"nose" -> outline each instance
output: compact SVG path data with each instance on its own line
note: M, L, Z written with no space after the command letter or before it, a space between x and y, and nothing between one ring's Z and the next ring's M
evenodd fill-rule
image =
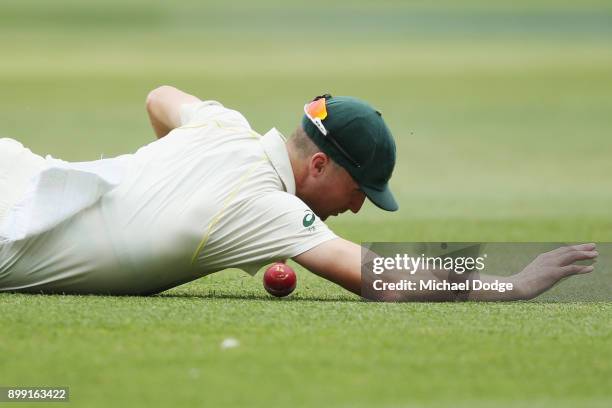
M355 195L353 196L351 201L349 205L350 210L354 213L358 213L362 206L365 200L365 193L361 191L357 191Z

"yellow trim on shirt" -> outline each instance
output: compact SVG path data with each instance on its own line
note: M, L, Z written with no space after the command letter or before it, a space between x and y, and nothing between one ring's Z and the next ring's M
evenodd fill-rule
M211 125L210 124L209 122L204 122L206 123L203 123L195 125L184 125L177 128L178 129L188 129L199 128L207 126Z
M191 262L192 266L194 264L197 258L207 244L213 229L223 216L227 208L239 192L241 188L251 174L262 164L270 160L266 156L259 161L253 164L243 175L239 180L236 186L226 199L221 209L211 221L209 225L206 233L200 242L192 257Z

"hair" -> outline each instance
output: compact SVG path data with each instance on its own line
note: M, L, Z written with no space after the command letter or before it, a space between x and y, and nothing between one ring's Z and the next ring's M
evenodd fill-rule
M311 139L300 125L295 129L287 143L297 154L302 160L309 159L313 155L317 153L322 151ZM329 161L333 167L336 171L342 168L338 165L331 157Z
M299 154L300 158L306 158L311 156L321 151L321 149L313 142L300 125L295 130L287 143L291 144L295 151Z

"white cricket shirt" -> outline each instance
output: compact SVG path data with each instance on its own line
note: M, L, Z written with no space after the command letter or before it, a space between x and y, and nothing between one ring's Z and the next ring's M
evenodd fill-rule
M262 136L254 132L241 114L214 101L208 101L181 106L182 126L131 154L93 162L71 163L47 157L45 168L32 179L22 200L8 211L0 225L0 273L0 291L9 290L79 293L139 294L156 293L226 268L235 267L253 274L264 265L273 261L295 256L337 236L295 195L294 177L282 135L274 128Z

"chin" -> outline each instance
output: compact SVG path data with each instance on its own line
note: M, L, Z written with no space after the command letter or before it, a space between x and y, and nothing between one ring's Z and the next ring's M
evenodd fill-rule
M330 215L322 214L315 212L316 215L320 220L325 221L329 216Z
M326 221L329 217L334 216L335 216L339 213L330 212L322 213L311 208L313 212L317 215L317 217L323 221Z

